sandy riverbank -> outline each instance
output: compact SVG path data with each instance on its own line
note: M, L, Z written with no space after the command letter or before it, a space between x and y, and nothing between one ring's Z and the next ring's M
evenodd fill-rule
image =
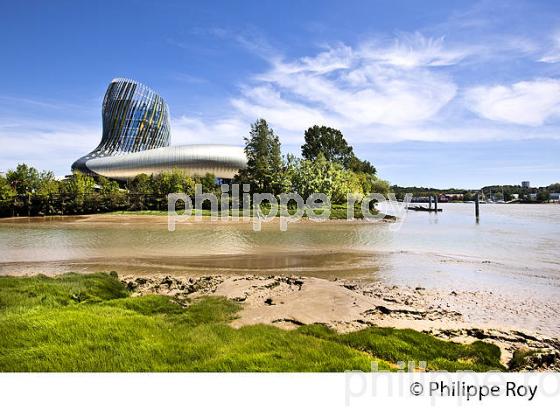
M557 367L560 360L560 343L558 329L539 329L531 324L530 301L519 300L515 322L504 319L514 314L510 309L511 302L491 293L458 291L445 294L441 291L383 285L378 283L367 283L296 276L198 276L178 275L170 276L156 275L147 277L124 276L120 279L137 295L154 293L173 296L187 303L192 299L207 295L223 296L241 303L243 307L238 318L231 324L236 327L260 323L269 324L285 328L292 328L303 324L322 323L340 332L346 332L372 326L408 328L426 332L445 339L460 342L482 340L498 345L502 351L502 360L505 364L511 359L513 352L519 349L540 349ZM545 312L546 308L539 310L539 315L556 314L553 310ZM521 322L527 325L523 328L517 325Z
M111 224L121 224L126 225L130 224L167 225L170 218L166 211L155 214L144 214L140 211L137 213L109 213L78 215L50 216L33 216L31 217L23 216L0 218L0 224L3 223L9 224L14 223L49 223L58 221L71 224L87 225L88 224L96 225ZM251 216L245 217L241 215L235 218L231 216L223 217L220 215L211 216L206 214L201 216L192 215L176 222L176 227L198 223L213 224L217 225L224 224L231 224L235 225L239 224L252 225L256 219ZM360 218L356 218L351 220L346 218L326 219L319 222L313 221L306 217L303 217L296 221L290 221L289 224L353 224L376 223L391 223L397 221L396 217L389 215L384 215L383 218L366 221ZM279 225L280 221L280 217L272 217L260 223L265 226L270 226Z

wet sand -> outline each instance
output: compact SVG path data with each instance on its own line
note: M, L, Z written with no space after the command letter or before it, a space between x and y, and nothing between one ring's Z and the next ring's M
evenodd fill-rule
M552 305L540 306L536 318L534 302L524 299L510 300L507 296L481 292L454 291L450 293L420 288L389 286L378 283L367 283L344 280L328 280L314 277L296 276L227 276L157 275L148 277L124 276L120 279L135 295L158 294L172 296L187 304L193 299L206 295L221 296L241 303L243 308L231 325L237 327L256 324L268 324L290 329L302 325L318 323L324 324L340 332L354 331L370 326L408 328L429 333L438 337L463 343L481 340L495 344L501 348L503 362L507 363L516 349L539 349L553 354L560 360L560 330L553 320L560 312Z
M276 246L260 247L259 252L247 251L233 245L228 249L207 247L194 250L191 243L184 243L184 249L166 249L160 246L155 253L149 243L141 253L134 249L127 250L125 244L119 244L126 248L119 252L117 248L103 249L102 256L93 256L96 252L77 252L69 257L68 252L62 252L58 258L53 254L43 253L35 261L33 255L26 254L16 260L0 261L0 274L20 275L39 274L55 275L69 271L88 272L116 270L120 273L141 275L158 274L173 274L187 272L194 274L247 274L264 275L296 272L331 279L336 277L361 278L369 277L379 269L376 252L350 249L294 250L281 250ZM21 217L0 219L0 226L59 228L67 230L91 229L93 233L102 231L106 228L113 229L118 226L121 232L142 229L167 234L167 216L153 215L135 215L99 214L97 215L50 217ZM252 231L251 221L218 220L213 222L210 217L204 216L202 222L189 222L178 224L175 229L186 232L194 226L215 227L234 227L242 231ZM363 225L364 221L351 221L331 220L321 223L322 226ZM278 217L264 224L262 229L274 232L278 230ZM304 225L315 224L305 219L297 223ZM154 248L158 246L156 239L153 244ZM37 243L37 250L42 244Z

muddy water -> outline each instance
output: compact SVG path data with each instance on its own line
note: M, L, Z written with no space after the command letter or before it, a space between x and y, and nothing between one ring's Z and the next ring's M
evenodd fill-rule
M547 298L560 296L560 205L481 205L481 223L475 223L472 204L443 204L444 212L435 215L419 212L408 212L399 230L391 223L308 222L290 225L287 232L281 232L276 222L266 224L261 232L254 232L250 223L217 223L203 222L178 225L175 232L168 232L166 217L129 217L116 215L84 217L13 219L0 220L0 274L59 273L69 271L85 272L103 270L142 274L174 272L256 274L291 273L330 278L343 277L377 280L392 284L444 288L509 290L537 294Z

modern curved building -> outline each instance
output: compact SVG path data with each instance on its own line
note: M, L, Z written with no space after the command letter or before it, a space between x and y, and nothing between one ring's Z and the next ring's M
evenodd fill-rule
M246 157L242 147L223 145L201 145L169 146L170 138L169 109L164 100L156 93L146 86L130 79L116 78L110 83L104 98L102 109L103 131L101 142L93 151L74 162L71 171L78 171L91 175L99 175L118 180L130 179L141 173L155 174L174 169L184 170L188 175L203 175L210 173L221 179L230 179L246 166Z

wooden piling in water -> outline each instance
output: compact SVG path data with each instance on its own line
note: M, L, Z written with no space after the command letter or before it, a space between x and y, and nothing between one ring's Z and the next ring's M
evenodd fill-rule
M435 204L435 208L436 214L437 216L438 208L438 197L437 193L434 197Z
M477 192L475 199L475 212L476 220L478 223L479 219L479 195Z
M432 207L432 197L433 196L429 195L429 208L431 211Z

